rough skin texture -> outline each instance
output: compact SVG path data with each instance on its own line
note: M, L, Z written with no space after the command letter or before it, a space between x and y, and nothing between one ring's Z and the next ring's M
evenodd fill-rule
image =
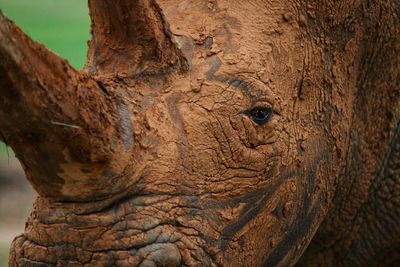
M23 233L14 239L9 260L10 266L294 266L400 266L400 3L396 0L383 1L339 0L280 1L258 0L247 1L215 0L201 1L179 0L89 0L93 37L89 43L88 60L84 71L78 72L57 56L32 41L0 13L0 139L12 147L24 167L27 177L39 194Z

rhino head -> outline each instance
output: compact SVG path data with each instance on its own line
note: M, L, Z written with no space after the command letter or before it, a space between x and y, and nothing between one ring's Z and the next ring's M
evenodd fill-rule
M28 179L39 194L24 233L14 240L10 256L10 266L291 266L299 260L325 218L335 218L336 211L347 198L334 199L357 190L347 186L348 173L362 165L353 164L356 148L368 138L356 138L369 128L367 121L388 111L387 102L377 102L378 109L369 110L367 103L373 96L364 96L360 88L375 86L385 79L396 76L372 74L373 78L364 77L367 58L373 58L374 50L365 49L366 38L377 21L376 5L367 6L355 1L345 7L343 0L334 4L316 1L222 1L121 0L117 1L89 0L93 37L89 43L88 60L84 71L77 72L65 61L29 39L10 21L2 15L0 19L0 105L1 138L14 149L25 170ZM326 237L347 220L326 219ZM377 134L394 125L396 114L378 122ZM321 257L310 257L304 263L321 262ZM389 92L390 83L381 92ZM377 70L383 68L384 63L378 63ZM377 166L379 160L368 161ZM361 24L361 17L370 20ZM391 58L390 53L382 57Z

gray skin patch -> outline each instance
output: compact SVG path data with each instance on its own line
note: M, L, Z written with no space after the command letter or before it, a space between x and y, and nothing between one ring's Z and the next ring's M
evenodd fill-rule
M146 247L144 249L145 252L148 252L146 256L144 261L141 263L139 267L144 267L167 266L181 266L182 259L179 250L176 245L169 243L163 244L153 244Z
M114 172L111 170L105 170L102 172L102 176L110 180L116 177L118 174Z
M119 96L118 100L118 108L120 119L120 125L122 132L123 141L124 147L124 152L128 152L132 146L134 142L133 127L131 122L129 109L127 105L123 102L122 97L123 96Z

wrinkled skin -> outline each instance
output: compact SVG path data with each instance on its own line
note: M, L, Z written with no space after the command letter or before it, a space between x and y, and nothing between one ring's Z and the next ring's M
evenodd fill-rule
M106 61L102 66L89 51L89 61L83 77L91 77L109 102L119 102L115 117L118 124L115 141L112 159L98 160L95 152L87 157L85 149L63 152L69 160L57 164L57 176L62 182L39 183L27 160L20 158L29 178L40 195L28 220L25 232L14 240L10 258L11 266L102 266L291 266L300 260L299 266L375 266L377 255L387 258L386 266L400 261L397 248L399 244L399 125L399 89L392 90L382 80L391 77L398 81L399 66L395 58L381 81L373 72L371 78L361 78L366 68L360 58L375 53L360 49L369 33L365 26L345 19L349 16L360 16L361 3L337 4L329 25L322 18L329 3L311 3L307 5L294 1L254 1L244 4L240 1L179 1L159 0L159 5L169 25L173 40L185 60L181 71L144 72L132 75ZM358 208L376 202L367 195L370 190L382 187L386 176L391 181L392 195L377 189L386 199L382 205L383 215L374 217L367 212L357 212ZM391 237L377 234L374 250L368 250L368 234L357 232L353 219L360 221L361 228L372 235L381 231L369 226L368 219L379 223L383 229L392 227ZM381 114L393 114L376 121L378 130L367 136L381 145L359 149L368 138L362 136L365 123ZM364 170L364 185L351 187L347 182L360 168ZM361 79L366 79L367 89L382 88L368 97L359 93ZM378 54L377 66L383 68L390 54ZM1 132L6 143L18 143L7 132ZM365 118L360 116L369 105L376 112ZM72 137L76 128L70 127L62 133ZM93 182L98 177L107 180L105 184ZM118 75L111 74L107 70L116 67ZM77 164L73 158L90 158ZM380 165L383 174L375 178ZM392 92L390 103L385 92ZM356 160L364 155L367 162ZM91 43L91 50L96 50L96 43ZM81 177L90 177L81 184ZM99 161L91 165L92 157Z

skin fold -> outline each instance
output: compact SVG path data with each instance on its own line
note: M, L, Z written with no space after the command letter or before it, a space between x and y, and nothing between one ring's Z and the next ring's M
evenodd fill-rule
M23 233L14 239L9 260L10 266L292 266L394 266L400 262L400 160L400 25L399 21L400 7L396 1L234 1L222 0L198 1L180 0L134 1L121 0L111 4L101 0L93 0L89 2L93 37L89 44L88 61L84 71L78 73L63 60L32 41L4 16L0 16L0 139L12 147L24 167L28 179L39 194Z

